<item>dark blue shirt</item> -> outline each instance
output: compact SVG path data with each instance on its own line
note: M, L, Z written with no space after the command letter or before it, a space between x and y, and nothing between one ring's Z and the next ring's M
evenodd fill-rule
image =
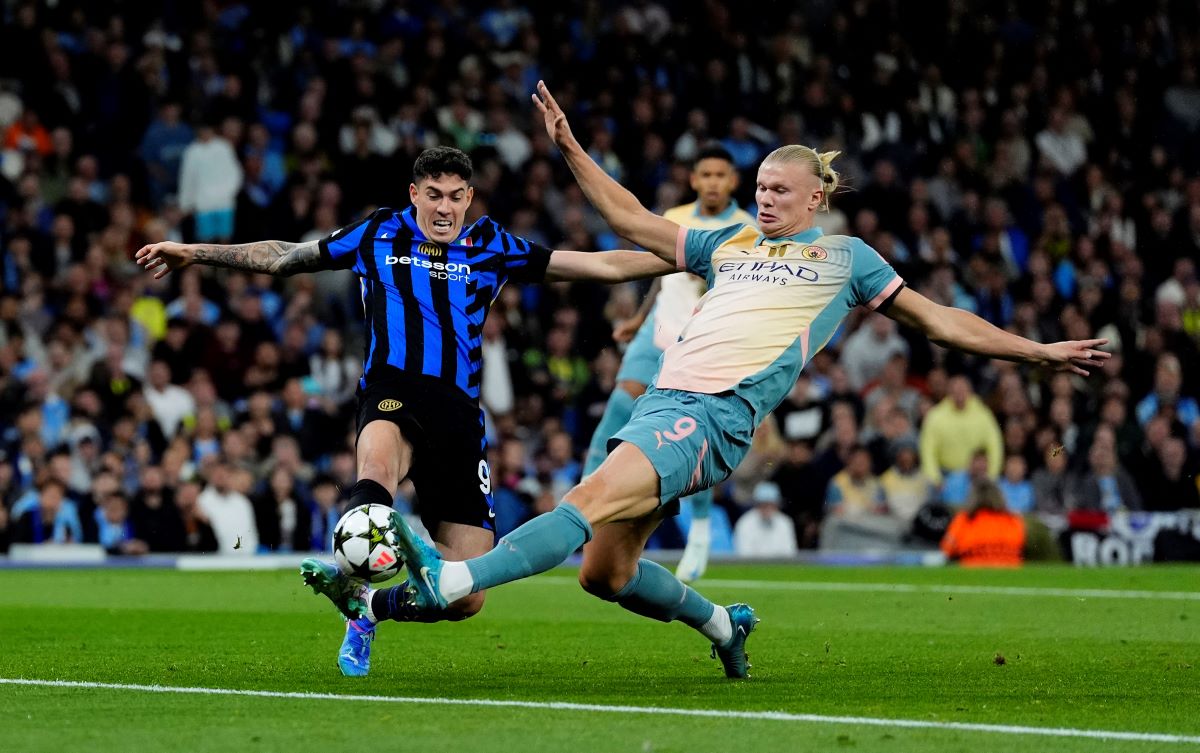
M367 333L362 384L388 366L412 373L440 378L455 385L473 400L479 399L482 361L482 328L491 305L506 281L534 282L543 280L551 250L513 235L486 216L462 230L458 238L448 245L427 240L417 224L413 207L400 212L386 207L378 210L365 220L343 227L318 243L326 266L352 270L360 277Z

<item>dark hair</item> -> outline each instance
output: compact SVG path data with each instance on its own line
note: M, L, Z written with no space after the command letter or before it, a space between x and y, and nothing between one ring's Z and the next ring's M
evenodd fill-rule
M473 167L470 157L461 150L450 147L434 147L425 150L418 156L413 165L413 178L414 182L447 174L456 175L469 182L473 174Z
M718 143L712 143L700 149L692 163L693 170L703 159L719 159L728 163L732 166L736 167L733 157L729 151Z

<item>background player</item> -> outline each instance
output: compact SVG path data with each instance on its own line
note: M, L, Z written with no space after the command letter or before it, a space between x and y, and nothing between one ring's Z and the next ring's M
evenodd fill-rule
M367 344L358 397L357 480L350 495L350 506L371 503L391 506L399 483L410 476L417 491L424 522L441 551L453 559L477 556L491 549L494 535L490 472L480 404L481 332L490 306L506 281L592 280L617 282L668 273L674 268L652 254L633 251L594 253L554 251L509 234L486 215L464 229L464 218L473 198L470 157L456 149L440 147L424 151L415 161L409 195L412 206L402 211L385 208L318 241L300 244L272 240L233 245L158 243L137 251L137 262L160 276L193 263L283 275L332 269L352 269L361 279ZM482 609L483 593L473 594L437 610L418 610L405 600L403 587L385 591L370 617L349 621L338 664L346 675L367 673L376 618L406 621L462 620ZM303 566L307 581L317 589L330 589L337 572L334 566L307 559Z
M680 273L656 279L637 316L620 324L613 335L619 339L633 335L623 357L616 384L591 440L583 471L584 477L598 468L608 453L608 441L631 417L635 400L653 383L664 349L676 341L707 287L706 280L690 273ZM684 227L704 229L718 229L732 225L753 224L753 217L738 207L732 196L738 185L738 176L731 154L721 146L715 145L701 149L694 161L689 183L697 195L696 201L669 209L662 215ZM711 537L709 516L713 497L713 491L706 489L688 498L691 509L691 521L685 550L675 573L681 581L690 582L702 576L707 566Z
M618 234L708 279L711 286L678 342L666 350L657 384L637 401L632 419L613 439L614 449L598 470L567 493L559 506L506 535L490 553L467 562L445 562L396 517L419 604L441 605L475 591L550 569L586 542L580 581L585 590L636 613L663 621L681 620L710 639L728 677L748 676L745 642L756 621L752 610L743 603L720 609L653 562L639 558L646 541L663 516L665 503L726 479L748 450L754 427L785 397L808 359L825 345L854 306L865 305L926 333L933 341L979 355L1047 366L1084 375L1108 355L1096 350L1104 339L1043 344L1006 332L963 310L938 305L906 287L893 268L859 238L824 235L813 219L836 189L838 177L830 165L836 153L819 154L804 146L784 146L771 153L759 167L756 191L758 226L736 226L716 231L688 230L643 208L634 196L606 175L573 137L565 116L542 83L534 100L545 117L546 127L590 201Z

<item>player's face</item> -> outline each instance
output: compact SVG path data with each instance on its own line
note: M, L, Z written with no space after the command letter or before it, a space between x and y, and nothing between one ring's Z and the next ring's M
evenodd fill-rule
M426 237L436 242L451 243L456 239L462 228L467 210L473 198L473 188L461 177L450 173L422 179L417 184L410 184L410 199L415 208L418 225Z
M772 238L796 234L810 228L813 223L813 215L822 202L824 194L819 178L805 170L803 164L790 163L765 163L759 167L756 188L756 201L758 209L758 225L765 237Z
M738 184L738 176L732 164L721 158L706 158L697 162L691 174L690 183L692 188L696 193L703 209L710 213L720 212L727 207L731 196Z

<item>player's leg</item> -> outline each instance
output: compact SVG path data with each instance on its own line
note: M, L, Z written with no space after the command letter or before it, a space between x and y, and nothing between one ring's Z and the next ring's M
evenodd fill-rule
M608 455L609 441L628 421L632 415L635 401L643 394L656 375L662 352L654 343L655 313L653 309L640 327L624 353L614 387L600 421L593 434L584 463L583 473L585 477L596 470Z
M488 463L483 414L476 405L444 402L428 407L428 415L420 415L423 430L420 456L410 475L419 498L424 525L431 532L439 557L452 560L467 560L486 554L494 545L494 501L491 494L491 473ZM381 620L432 622L443 620L462 621L479 612L485 602L482 590L466 593L443 604L418 603L413 597L414 567L409 563L409 578L403 585L370 593L370 617Z
M419 577L417 602L444 605L472 593L548 570L562 562L592 537L593 526L620 520L634 520L651 513L658 508L658 477L652 464L638 448L622 442L596 472L587 477L565 495L563 502L550 512L536 517L504 537L494 549L484 555L465 562L446 562L415 536L399 516L394 516L396 527L401 533L401 546L406 559Z
M466 563L446 563L408 530L402 519L396 523L407 563L421 575L416 601L440 605L469 593L541 572L559 563L590 538L594 526L617 521L638 519L658 509L660 504L722 481L745 455L752 434L753 416L749 406L739 398L726 398L675 391L654 391L641 398L632 420L614 437L615 449L597 471L576 485L554 511L535 518L504 538L492 552Z
M686 584L698 580L706 572L711 544L711 524L710 515L713 502L713 493L711 489L707 489L686 498L691 510L691 520L684 551L676 570L676 576Z
M636 614L664 622L679 621L695 629L712 642L715 654L720 656L729 677L747 677L750 666L744 651L745 640L757 621L748 605L736 604L726 607L716 605L682 582L657 563L641 557L647 540L666 515L664 506L641 520L610 523L597 529L593 540L584 547L580 578L581 587L595 596L615 603Z
M608 442L628 421L632 414L635 401L646 391L646 383L631 380L618 381L610 395L603 414L593 434L585 459L583 473L585 477L593 472L601 465L608 454Z
M412 601L410 585L407 580L399 585L370 591L367 601L370 606L365 617L373 623L386 620L433 623L445 620L458 621L470 618L482 610L486 592L471 593L447 605L445 609L427 609L419 607ZM495 540L493 531L459 523L442 522L436 526L433 538L438 552L445 560L468 560L485 554L493 548Z

